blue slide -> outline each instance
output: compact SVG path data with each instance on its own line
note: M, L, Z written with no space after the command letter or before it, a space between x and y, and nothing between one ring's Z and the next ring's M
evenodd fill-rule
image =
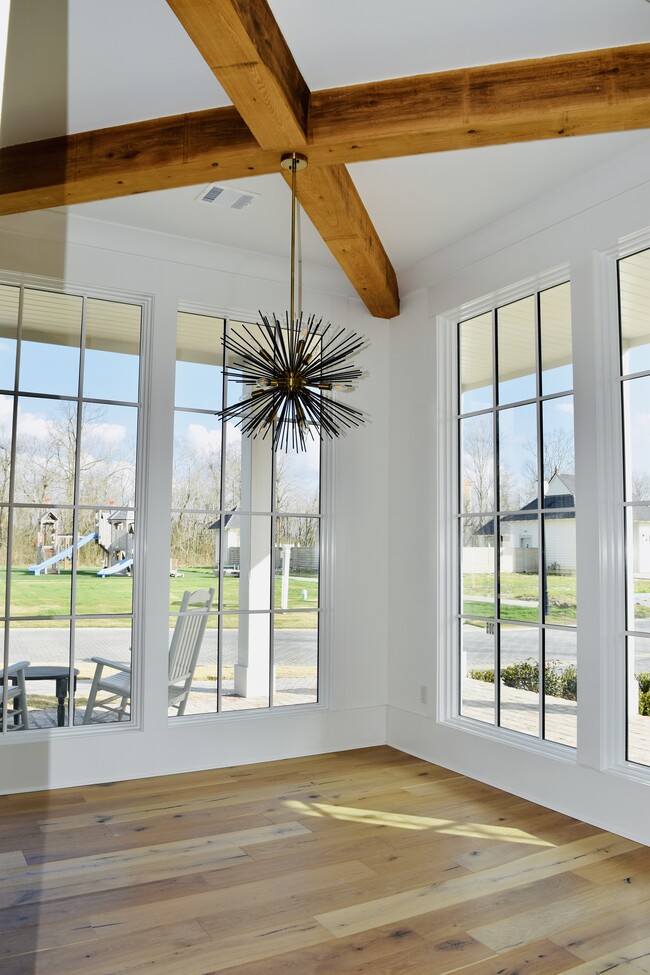
M97 540L98 532L93 532L79 538L75 546L74 544L62 551L39 564L28 567L28 571L38 575L48 567L71 556L75 547L79 549L93 540Z
M129 557L119 561L114 565L103 569L98 572L97 575L103 577L119 573L124 571L133 565L133 557Z

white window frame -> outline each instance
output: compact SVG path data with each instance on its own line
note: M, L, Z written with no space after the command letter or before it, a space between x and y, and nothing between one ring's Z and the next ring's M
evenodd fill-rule
M149 462L150 393L151 389L153 296L143 292L131 292L79 284L50 277L0 271L1 284L28 289L49 291L78 297L126 303L140 306L141 313L136 464L135 510L138 514L138 528L134 540L134 562L144 567L146 551L145 522L146 503L150 487ZM105 734L127 734L141 731L143 726L144 683L142 676L144 669L146 572L134 573L132 597L132 638L131 655L132 679L131 714L129 722L114 722L89 725L65 724L65 738L91 735L95 737ZM30 728L28 735L0 734L0 745L4 747L24 743L50 739L54 733L58 739L62 728Z
M438 510L434 533L434 551L437 555L436 573L437 629L437 721L490 740L506 743L573 764L576 760L576 749L547 740L526 736L508 729L481 723L459 714L459 689L460 675L458 647L459 639L458 612L460 561L458 546L458 516L457 503L459 494L458 417L458 322L469 319L571 280L570 269L567 263L489 294L437 316L436 323L437 392L436 457L435 481L437 486Z
M329 710L332 681L331 671L333 631L332 621L333 613L332 599L334 587L335 546L332 509L334 494L335 472L335 450L331 440L325 436L321 444L320 471L319 540L319 605L317 658L318 664L317 678L318 700L312 703L296 705L270 705L266 707L228 711L221 710L194 714L185 714L182 722L173 717L167 719L168 726L173 732L190 723L259 720L272 714L300 715L310 711ZM230 322L256 322L260 313L238 309L225 309L185 300L179 302L177 312L200 315ZM175 414L175 392L170 396L170 411ZM174 329L173 354L175 371L176 359L176 330ZM212 615L222 615L215 610Z

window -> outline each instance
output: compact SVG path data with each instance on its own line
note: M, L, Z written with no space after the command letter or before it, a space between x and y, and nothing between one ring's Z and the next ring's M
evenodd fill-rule
M221 421L215 413L242 395L242 385L228 379L224 371L222 338L225 328L253 337L257 326L207 315L182 312L178 315L172 534L172 558L170 568L170 626L174 628L183 591L201 588L216 590L185 714L225 712L314 703L318 702L320 440L308 438L307 453L273 453L270 437L244 438L235 424Z
M577 710L575 497L570 287L566 282L501 305L458 324L458 375L459 494L457 511L460 558L460 603L458 610L460 641L460 683L458 707L459 715L526 735L572 746L576 745Z
M133 573L136 557L136 471L142 305L121 301L4 284L0 288L0 603L3 619L3 668L29 661L26 686L30 730L82 724L96 654L130 662L134 613ZM13 716L6 706L9 688L3 686L2 731L14 728Z
M627 760L650 766L650 329L650 250L645 250L618 261L619 283L621 374L624 434L624 505L626 554L627 730Z

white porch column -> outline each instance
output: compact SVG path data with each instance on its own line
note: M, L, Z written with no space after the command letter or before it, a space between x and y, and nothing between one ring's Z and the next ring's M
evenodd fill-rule
M241 611L270 609L270 590L272 571L270 535L270 518L243 515L240 520L240 567L239 606ZM238 661L234 668L234 689L236 694L245 697L268 697L270 688L270 618L268 614L253 615L243 612L239 619ZM243 437L241 467L241 511L270 511L272 456L270 439Z

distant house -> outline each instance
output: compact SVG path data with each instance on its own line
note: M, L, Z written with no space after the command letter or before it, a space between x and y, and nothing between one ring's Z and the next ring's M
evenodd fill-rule
M552 571L563 572L574 572L576 567L575 502L575 475L555 472L548 483L541 508L544 524L547 568ZM539 542L539 506L537 496L515 513L500 518L500 542L502 570L520 572L537 571ZM495 526L493 518L475 532L475 537L479 546L494 547Z

